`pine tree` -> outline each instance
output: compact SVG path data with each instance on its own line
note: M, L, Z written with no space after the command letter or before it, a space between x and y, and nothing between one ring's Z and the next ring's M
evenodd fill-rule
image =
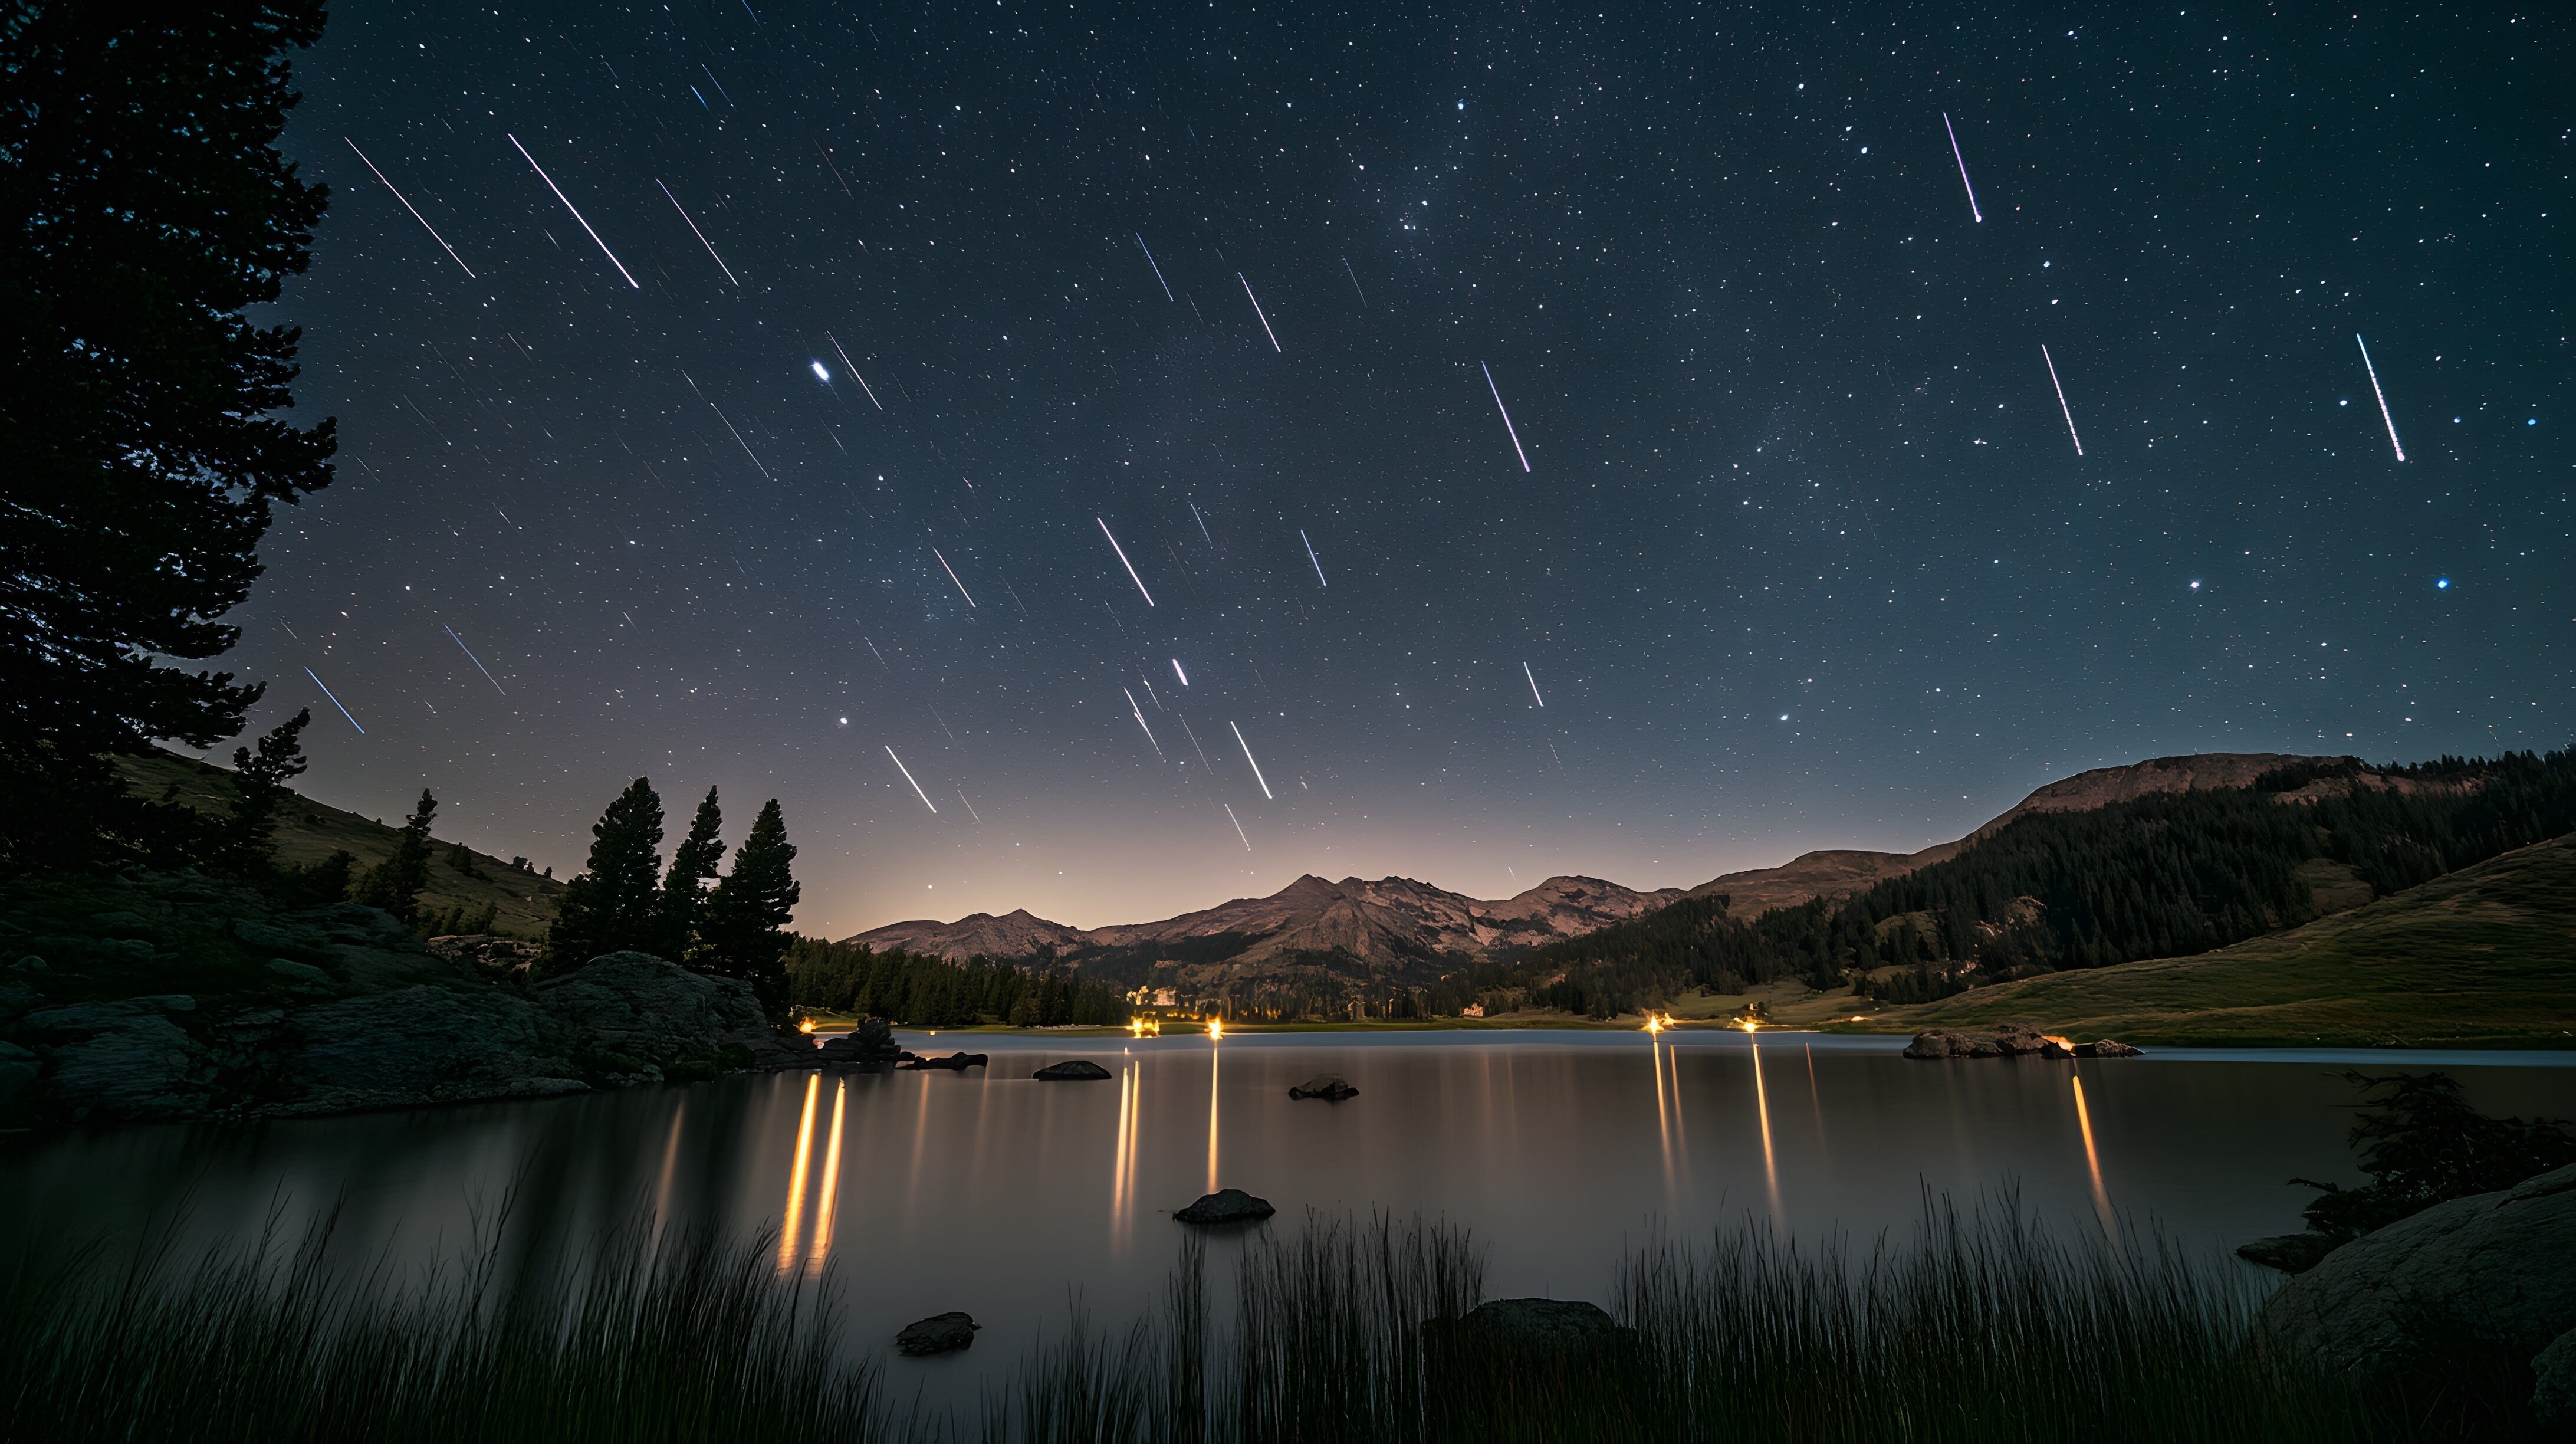
M426 884L431 857L430 832L437 806L431 792L425 788L413 812L399 835L393 855L367 872L352 890L353 901L383 909L410 926L418 920L418 892Z
M718 789L711 788L696 810L689 832L673 854L657 903L655 931L658 940L652 951L674 962L687 963L695 947L707 900L706 886L718 876L723 857Z
M639 777L611 802L592 829L594 837L586 871L568 882L548 937L552 968L557 971L574 970L605 953L656 946L654 925L663 823L662 806L648 779Z
M278 808L291 794L286 783L306 770L307 763L300 745L300 735L311 719L306 708L260 737L255 754L251 748L237 748L234 754L236 799L217 846L219 860L235 872L264 873L271 867Z
M244 308L278 299L283 276L303 271L327 191L301 181L274 145L294 102L285 55L318 39L325 18L319 0L216 0L190 7L66 3L10 5L0 35L0 417L0 868L170 848L186 811L129 798L105 755L144 752L156 738L203 746L236 734L261 687L183 665L221 656L239 635L220 619L248 595L272 509L329 483L333 422L298 428L273 414L292 404L297 328L252 326Z
M796 849L788 842L779 803L773 798L764 806L734 858L732 868L708 898L699 933L706 945L700 962L708 971L745 980L774 1014L784 1009L787 999L784 956L789 940L784 928L801 893L790 872Z

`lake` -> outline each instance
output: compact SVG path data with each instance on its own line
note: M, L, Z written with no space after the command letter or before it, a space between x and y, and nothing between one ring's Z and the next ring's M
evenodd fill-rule
M11 1236L132 1238L184 1208L186 1238L247 1237L275 1215L292 1230L337 1203L342 1256L409 1266L458 1253L508 1197L510 1265L540 1265L643 1209L663 1221L775 1230L781 1272L834 1266L855 1351L888 1353L893 1330L927 1314L963 1308L987 1326L973 1351L947 1360L891 1362L899 1392L959 1400L1064 1324L1076 1299L1096 1320L1123 1321L1159 1290L1183 1230L1167 1214L1220 1186L1271 1199L1290 1228L1312 1211L1447 1218L1490 1246L1489 1294L1606 1298L1615 1260L1657 1232L1689 1240L1752 1217L1802 1238L1905 1236L1927 1190L1968 1201L2010 1187L2026 1211L2075 1235L2127 1218L2217 1257L2238 1241L2295 1229L2308 1194L2286 1178L2357 1178L2344 1137L2355 1095L2340 1071L2452 1068L2488 1113L2576 1115L2576 1055L2165 1051L2135 1061L1903 1060L1902 1040L1692 1031L1664 1035L1595 1032L1327 1034L1088 1039L899 1034L916 1051L987 1051L989 1069L873 1075L773 1075L528 1102L230 1126L152 1126L66 1136L0 1138L0 1227ZM1288 1087L1325 1070L1345 1074L1361 1093L1340 1104L1289 1099ZM1031 1070L1073 1056L1111 1068L1107 1082L1037 1083ZM1234 1242L1211 1246L1211 1283L1227 1277Z

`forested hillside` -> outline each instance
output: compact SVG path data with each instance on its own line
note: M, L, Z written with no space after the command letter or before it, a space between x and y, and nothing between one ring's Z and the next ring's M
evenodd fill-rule
M1865 990L1894 1002L1926 1001L1984 982L2206 951L2307 922L2320 914L2319 881L2349 877L2380 897L2576 828L2576 750L2372 768L2353 758L2304 761L2265 772L2248 788L2154 795L2083 811L2026 815L1957 855L1851 897L1739 917L1722 896L1700 897L1482 973L1479 987L1520 991L1532 1003L1607 1017L1699 986L1730 993L1792 975L1827 988L1858 974Z

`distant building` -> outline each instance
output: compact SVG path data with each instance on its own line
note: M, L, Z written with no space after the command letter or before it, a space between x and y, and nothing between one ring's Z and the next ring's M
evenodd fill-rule
M1163 987L1154 989L1152 1005L1158 1007L1172 1007L1177 1005L1176 989L1169 987Z
M1461 1009L1461 1016L1468 1018L1481 1018L1485 1016L1485 1007L1480 1003L1470 1003Z

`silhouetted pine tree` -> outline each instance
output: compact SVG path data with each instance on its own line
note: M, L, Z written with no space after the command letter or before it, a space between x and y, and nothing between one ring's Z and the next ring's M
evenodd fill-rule
M399 836L392 856L362 876L352 890L353 901L383 909L409 925L418 922L418 893L427 881L431 857L430 832L437 806L431 792L425 788Z
M697 808L687 836L674 851L658 899L655 920L656 943L650 950L674 962L687 963L697 945L697 936L707 902L706 885L718 876L723 857L718 790L712 787Z
M256 750L238 747L234 753L236 798L228 819L218 830L217 860L235 872L264 874L271 868L275 827L280 804L291 794L286 783L306 770L307 762L300 746L300 733L310 722L308 708L259 737Z
M0 17L0 363L0 869L73 862L102 854L168 851L189 834L189 812L128 797L106 755L145 752L156 738L203 746L235 734L262 688L182 665L222 655L239 633L218 620L249 593L272 508L329 483L333 422L300 429L271 414L292 404L297 328L252 326L244 308L277 300L283 276L302 271L327 191L301 182L274 146L295 96L284 55L319 38L325 16L318 0L211 1L193 6L12 3Z
M708 898L698 933L704 945L697 962L708 971L748 981L772 1013L783 1010L789 998L784 959L790 938L784 929L801 892L790 871L796 850L787 840L780 804L774 798L764 805L727 873Z
M568 882L548 938L553 971L575 970L603 953L654 948L659 942L655 927L663 820L661 802L647 778L638 777L611 802L593 828L594 841L585 871Z

